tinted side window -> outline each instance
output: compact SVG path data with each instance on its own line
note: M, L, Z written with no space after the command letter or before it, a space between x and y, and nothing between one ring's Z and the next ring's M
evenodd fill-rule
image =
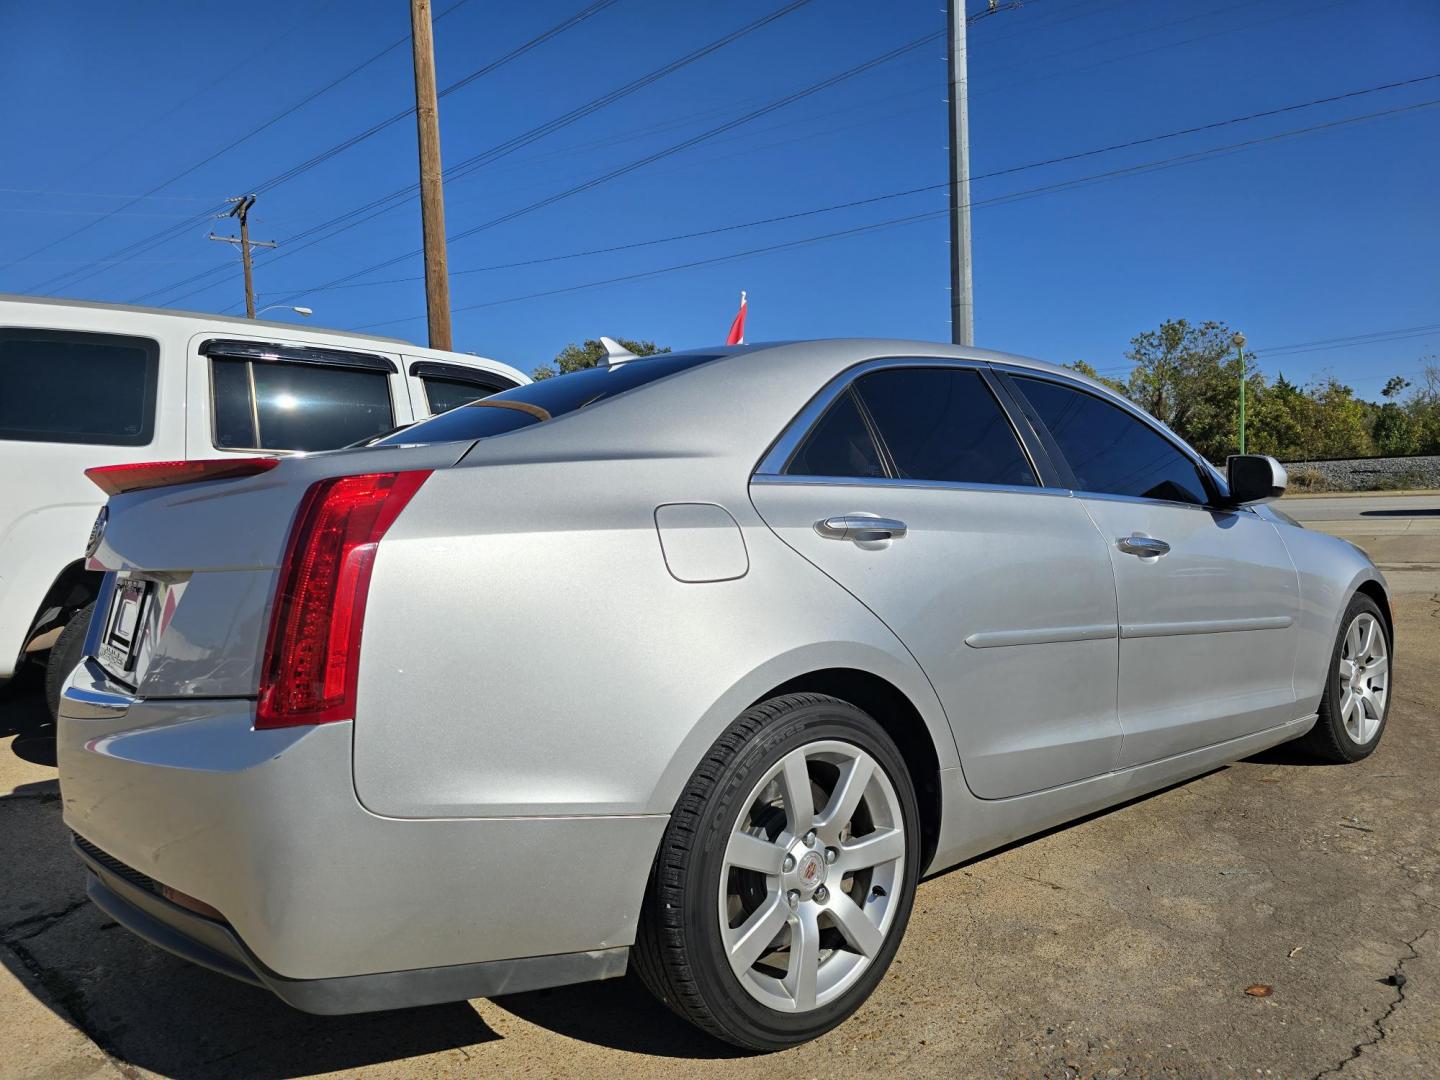
M469 382L430 377L422 379L429 408L432 414L438 414L496 393L498 388L483 386Z
M1004 412L979 373L971 369L937 368L889 368L860 377L855 389L868 409L901 479L1035 486L1038 480Z
M824 415L807 436L791 459L785 471L791 475L853 477L881 477L886 475L870 431L861 415L851 392L847 390L833 402Z
M216 446L222 448L247 448L308 451L336 449L394 428L388 377L382 372L316 365L252 361L218 357L212 360Z
M1121 408L1090 394L1048 381L1015 376L1012 381L1020 388L1051 432L1076 477L1079 488L1085 491L1143 497L1203 505L1209 498L1197 466L1162 435Z
M149 444L153 438L160 349L155 341L143 338L75 332L6 328L0 330L0 439L45 442L136 446Z

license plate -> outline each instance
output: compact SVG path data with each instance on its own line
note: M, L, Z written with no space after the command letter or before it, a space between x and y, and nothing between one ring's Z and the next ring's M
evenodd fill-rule
M131 579L118 585L114 597L99 648L99 659L103 666L113 674L123 677L133 674L143 623L144 608L148 590L148 582Z

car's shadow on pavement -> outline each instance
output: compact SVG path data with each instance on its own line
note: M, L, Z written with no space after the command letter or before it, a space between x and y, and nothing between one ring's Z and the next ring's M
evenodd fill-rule
M0 689L0 738L15 737L11 745L12 753L34 764L51 766L55 764L55 729L44 700L39 678L35 672L26 671Z
M84 898L84 873L70 851L55 780L23 784L0 799L0 960L24 987L65 1021L79 1028L116 1061L177 1078L236 1076L294 1077L354 1069L449 1051L461 1067L486 1072L484 1044L502 1038L481 1016L504 1013L574 1039L652 1055L704 1059L738 1053L696 1031L648 995L633 978L508 996L489 1003L458 1003L391 1012L325 1018L298 1012L266 993L187 963L127 933Z

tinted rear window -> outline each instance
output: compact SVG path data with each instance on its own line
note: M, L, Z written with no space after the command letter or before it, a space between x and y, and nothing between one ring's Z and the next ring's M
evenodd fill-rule
M153 438L159 357L159 345L151 339L64 331L0 328L0 439L44 442L136 446L149 444Z
M855 389L869 410L900 478L943 482L1033 486L1038 482L1013 428L979 373L964 368L890 368L860 377Z
M851 392L846 390L830 407L808 435L787 466L786 471L789 475L840 477L884 477L886 473L870 431L861 415Z
M664 377L719 358L719 354L667 354L607 368L593 368L551 378L489 396L482 402L459 407L411 426L377 441L374 445L432 443L477 439L501 434L543 422L533 411L504 407L492 407L492 403L509 401L539 408L553 418L594 405Z

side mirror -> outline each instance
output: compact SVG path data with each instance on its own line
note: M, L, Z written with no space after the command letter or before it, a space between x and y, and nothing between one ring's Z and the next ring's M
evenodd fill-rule
M1268 502L1278 498L1285 493L1288 479L1285 469L1275 458L1265 455L1234 455L1227 458L1227 474L1229 493L1229 503L1236 506Z

